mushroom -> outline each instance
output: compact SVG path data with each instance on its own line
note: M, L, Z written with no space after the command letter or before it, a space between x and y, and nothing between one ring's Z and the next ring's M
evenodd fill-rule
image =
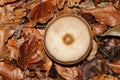
M92 37L91 33L92 35L89 25L87 23L82 17L70 14L64 14L66 15L62 15L56 18L47 25L47 27L45 31L44 40L44 46L46 53L51 59L60 64L66 65L70 65L75 64L79 62L85 58L87 56L91 49L92 45Z

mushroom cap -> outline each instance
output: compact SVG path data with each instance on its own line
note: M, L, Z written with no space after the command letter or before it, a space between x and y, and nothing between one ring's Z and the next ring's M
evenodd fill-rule
M58 63L65 65L69 65L77 63L84 59L88 54L90 51L92 47L92 36L90 28L86 21L82 18L82 17L70 14L65 14L67 15L63 15L56 18L48 24L45 31L44 40L44 47L47 54L51 59Z

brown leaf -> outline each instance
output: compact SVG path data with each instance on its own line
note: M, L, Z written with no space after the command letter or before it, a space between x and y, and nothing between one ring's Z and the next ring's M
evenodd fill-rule
M112 62L108 64L113 71L118 74L120 74L120 61L116 61L118 62Z
M120 9L120 1L119 0L115 2L114 5L117 9Z
M66 0L57 0L57 7L60 9L62 9L64 6Z
M59 15L68 14L77 14L78 12L79 11L75 8L69 8L66 4L62 10L58 12Z
M4 59L8 54L7 51L7 46L6 48L5 43L8 39L13 33L13 31L7 27L3 26L5 27L1 26L0 29L0 61Z
M4 4L16 1L17 0L0 0L0 5L4 5Z
M102 74L104 75L97 76L93 78L89 79L92 80L118 80L117 77L111 76L112 75Z
M97 24L92 24L90 25L92 29L93 35L99 35L103 33L107 30L107 26L104 25L99 23L95 23Z
M66 80L74 80L78 74L78 72L77 67L73 66L75 67L65 67L55 64L55 67L59 74Z
M70 7L78 6L80 1L82 0L68 0L67 4L69 8Z
M100 36L109 36L107 35L112 36L120 36L120 25L117 26L112 28L108 30L103 34Z
M88 61L90 61L94 58L96 53L97 53L98 46L96 42L93 40L93 46L91 52L90 52L88 57L87 58Z
M120 23L120 11L116 9L115 8L111 3L107 6L102 8L101 7L97 7L93 9L82 9L81 12L84 13L89 13L93 15L96 19L96 20L102 24L106 25L111 26L119 25Z
M37 4L35 7L34 6L30 12L30 16L32 20L36 20L37 22L44 23L48 22L53 16L54 14L54 5L51 3L47 1Z
M114 3L119 0L93 0L95 5L96 5L102 2L112 2Z
M37 51L39 47L39 44L38 44L41 37L40 33L35 29L33 28L24 28L23 31L23 37L25 38L25 42L20 46L18 52L19 50L19 56L17 61L19 66L23 69L25 70L29 64L39 62L41 60L41 56L39 55Z
M4 62L0 62L0 75L4 76L5 80L23 80L23 71L22 71L16 66L12 64L9 64Z

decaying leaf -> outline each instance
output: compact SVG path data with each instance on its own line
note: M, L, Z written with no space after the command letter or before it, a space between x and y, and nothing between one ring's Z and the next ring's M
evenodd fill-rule
M111 76L112 75L103 74L99 76L96 76L96 77L89 79L92 80L118 80L117 77Z
M120 1L118 0L114 3L114 6L118 9L120 9Z
M97 52L98 47L96 42L94 40L93 42L93 46L91 51L88 57L87 58L88 61L92 60L95 56L95 55Z
M111 62L108 64L109 66L115 73L120 74L120 61L116 61L118 62Z
M117 26L112 28L108 30L103 34L100 36L120 36L120 25Z
M18 52L19 50L18 54L19 52L18 60L19 61L17 61L19 66L24 70L27 68L28 64L35 63L40 61L42 57L37 53L37 51L39 47L39 45L38 45L40 38L41 40L41 35L40 34L36 29L32 28L26 28L24 29L23 30L23 37L25 38L25 42L22 42L24 43L20 46Z
M103 2L110 2L114 3L118 1L119 0L93 0L95 5L96 5Z
M5 79L6 80L23 80L23 75L24 77L23 72L22 70L21 70L15 65L3 62L0 62L0 75L2 75Z
M4 5L4 4L16 1L17 0L0 0L0 5Z
M5 27L1 26L0 29L0 61L4 59L8 54L7 51L7 46L6 48L5 43L8 39L13 33L13 32L10 28L3 26Z
M78 6L80 1L82 0L68 0L68 7L71 7Z
M96 20L102 24L106 25L111 26L119 25L120 23L120 11L116 9L115 8L111 3L107 6L102 8L101 7L97 7L93 9L82 9L81 12L84 13L89 13L93 15L96 19Z
M119 56L120 58L120 53L119 55L120 49L120 39L118 38L113 38L109 39L106 39L104 40L104 44L101 45L99 49L103 55L104 54L110 61L119 61L120 60Z
M53 16L54 14L54 5L51 3L47 1L43 2L39 4L38 4L34 7L33 8L30 12L30 16L32 20L36 20L37 22L44 23L48 22Z
M64 6L66 0L57 0L57 7L60 9L62 9Z
M102 24L96 23L98 24L92 24L90 25L92 29L93 35L99 35L103 33L107 30L107 26L106 26Z
M78 74L78 72L77 67L65 67L55 64L55 67L59 74L66 80L74 80Z
M58 15L69 14L77 14L78 12L79 11L75 8L71 8L73 9L69 8L66 4L63 9L60 11L58 11Z

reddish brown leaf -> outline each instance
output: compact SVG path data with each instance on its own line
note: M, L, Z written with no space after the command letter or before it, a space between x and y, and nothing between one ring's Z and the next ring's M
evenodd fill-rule
M51 3L47 1L37 4L35 7L34 6L30 13L31 20L32 19L38 21L36 22L45 23L47 22L53 17L54 13L53 15L54 11L54 5Z
M77 77L75 76L79 76L78 75L77 67L73 66L75 67L64 67L56 64L55 67L58 72L64 79L69 80L73 80Z
M97 76L93 78L89 79L92 80L118 80L117 77L115 77L110 75L102 74L104 75Z
M101 8L102 7L97 7L93 9L84 9L80 11L83 13L89 13L93 15L96 19L96 20L102 24L106 25L111 26L119 25L120 23L120 11L114 8L115 7L111 4L108 5L108 6Z
M78 12L79 11L75 8L68 8L68 6L66 4L62 10L58 12L59 15L68 14L77 14Z
M4 4L16 1L17 0L0 0L0 5L4 5Z
M0 75L4 76L5 80L23 80L23 71L22 71L16 66L12 64L9 64L4 62L0 62Z
M92 29L93 35L99 35L103 33L107 30L107 26L106 26L102 24L96 23L98 24L92 24L90 25Z
M112 2L114 3L119 0L93 0L95 5L96 5L102 2Z
M60 9L62 9L64 6L66 0L57 0L57 7Z
M39 49L39 43L38 45L41 36L40 35L40 34L36 29L32 28L26 28L24 29L23 30L23 37L25 38L25 42L21 45L18 51L19 51L19 54L18 61L17 61L19 66L23 69L26 69L28 65L28 64L35 63L41 60L41 56L37 53L38 47Z
M8 39L13 33L13 31L7 27L3 26L5 27L0 27L0 61L4 59L8 54L7 51L7 46L6 48L5 43Z
M108 64L113 71L118 74L120 74L120 61L116 62L112 62Z

